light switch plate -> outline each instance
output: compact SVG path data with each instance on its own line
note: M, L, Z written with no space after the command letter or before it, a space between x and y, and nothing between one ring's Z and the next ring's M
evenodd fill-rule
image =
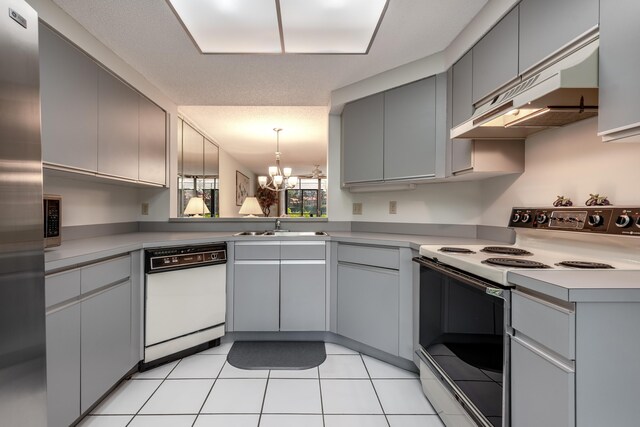
M397 214L397 201L390 201L389 204L389 214Z
M141 215L149 215L149 203L143 202L141 205Z
M358 202L359 203L353 203L352 208L352 214L355 215L362 215L362 203Z

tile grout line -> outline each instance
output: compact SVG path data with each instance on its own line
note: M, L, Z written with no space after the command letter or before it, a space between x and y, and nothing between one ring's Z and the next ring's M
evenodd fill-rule
M265 404L267 391L268 389L269 381L271 373L271 370L268 371L267 380L265 386L265 390L264 392L262 404L260 409L260 413L258 421L258 427L260 426L261 421Z
M321 408L322 420L323 427L326 427L325 422L325 418L323 402L322 391L321 379L320 375L320 371L319 369L320 365L319 365L315 368L317 369L320 397ZM326 361L326 356L325 359Z
M380 398L373 382L373 380L367 366L361 353L359 353L360 358L364 366L372 386L374 390L374 392L378 401L384 416L388 426L390 427L390 423L386 413L382 404Z
M201 406L193 422L192 427L194 427L211 393L213 389L213 388L217 382L222 371L227 362L225 356L225 360L217 374L215 379ZM204 355L202 356L206 356L208 355Z
M155 394L160 387L162 386L169 376L177 367L182 361L184 359L180 359L176 364L167 374L162 380L160 384L158 386L149 397L145 401L140 407L129 422L125 426L128 427L139 414L142 409L149 401ZM132 380L127 380L130 381Z

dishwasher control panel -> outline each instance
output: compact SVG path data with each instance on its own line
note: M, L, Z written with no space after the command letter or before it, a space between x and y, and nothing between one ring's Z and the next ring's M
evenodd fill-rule
M145 272L148 273L186 268L190 268L207 265L221 264L226 262L226 243L221 244L169 247L147 250L145 252Z

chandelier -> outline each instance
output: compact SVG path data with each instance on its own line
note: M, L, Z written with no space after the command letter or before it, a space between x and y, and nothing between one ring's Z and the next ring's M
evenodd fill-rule
M279 134L282 129L280 128L273 128L277 136L277 142L275 156L276 154L276 166L269 166L268 172L270 177L264 176L258 176L258 182L261 188L273 191L283 191L289 189L294 188L297 181L296 176L291 176L292 168L288 167L280 168L280 161L279 140Z

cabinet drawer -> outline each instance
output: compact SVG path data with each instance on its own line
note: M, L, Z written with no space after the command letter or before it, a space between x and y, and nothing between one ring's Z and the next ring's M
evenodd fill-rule
M130 276L131 272L131 265L130 256L126 255L118 258L98 263L81 269L81 292L86 293L94 290L106 285L118 282Z
M81 278L80 269L51 275L45 277L45 302L47 307L57 304L75 297L79 296L81 287L80 284Z
M342 244L338 246L338 261L367 265L383 268L394 269L399 269L399 250L397 249L368 246L346 245Z
M515 330L527 336L566 358L571 360L575 359L575 311L568 309L517 291L512 291L512 325Z
M235 242L235 260L280 260L280 242Z
M296 241L294 242L281 242L281 259L286 260L294 260L298 259L311 260L325 260L325 241L310 241L306 242L302 241Z

